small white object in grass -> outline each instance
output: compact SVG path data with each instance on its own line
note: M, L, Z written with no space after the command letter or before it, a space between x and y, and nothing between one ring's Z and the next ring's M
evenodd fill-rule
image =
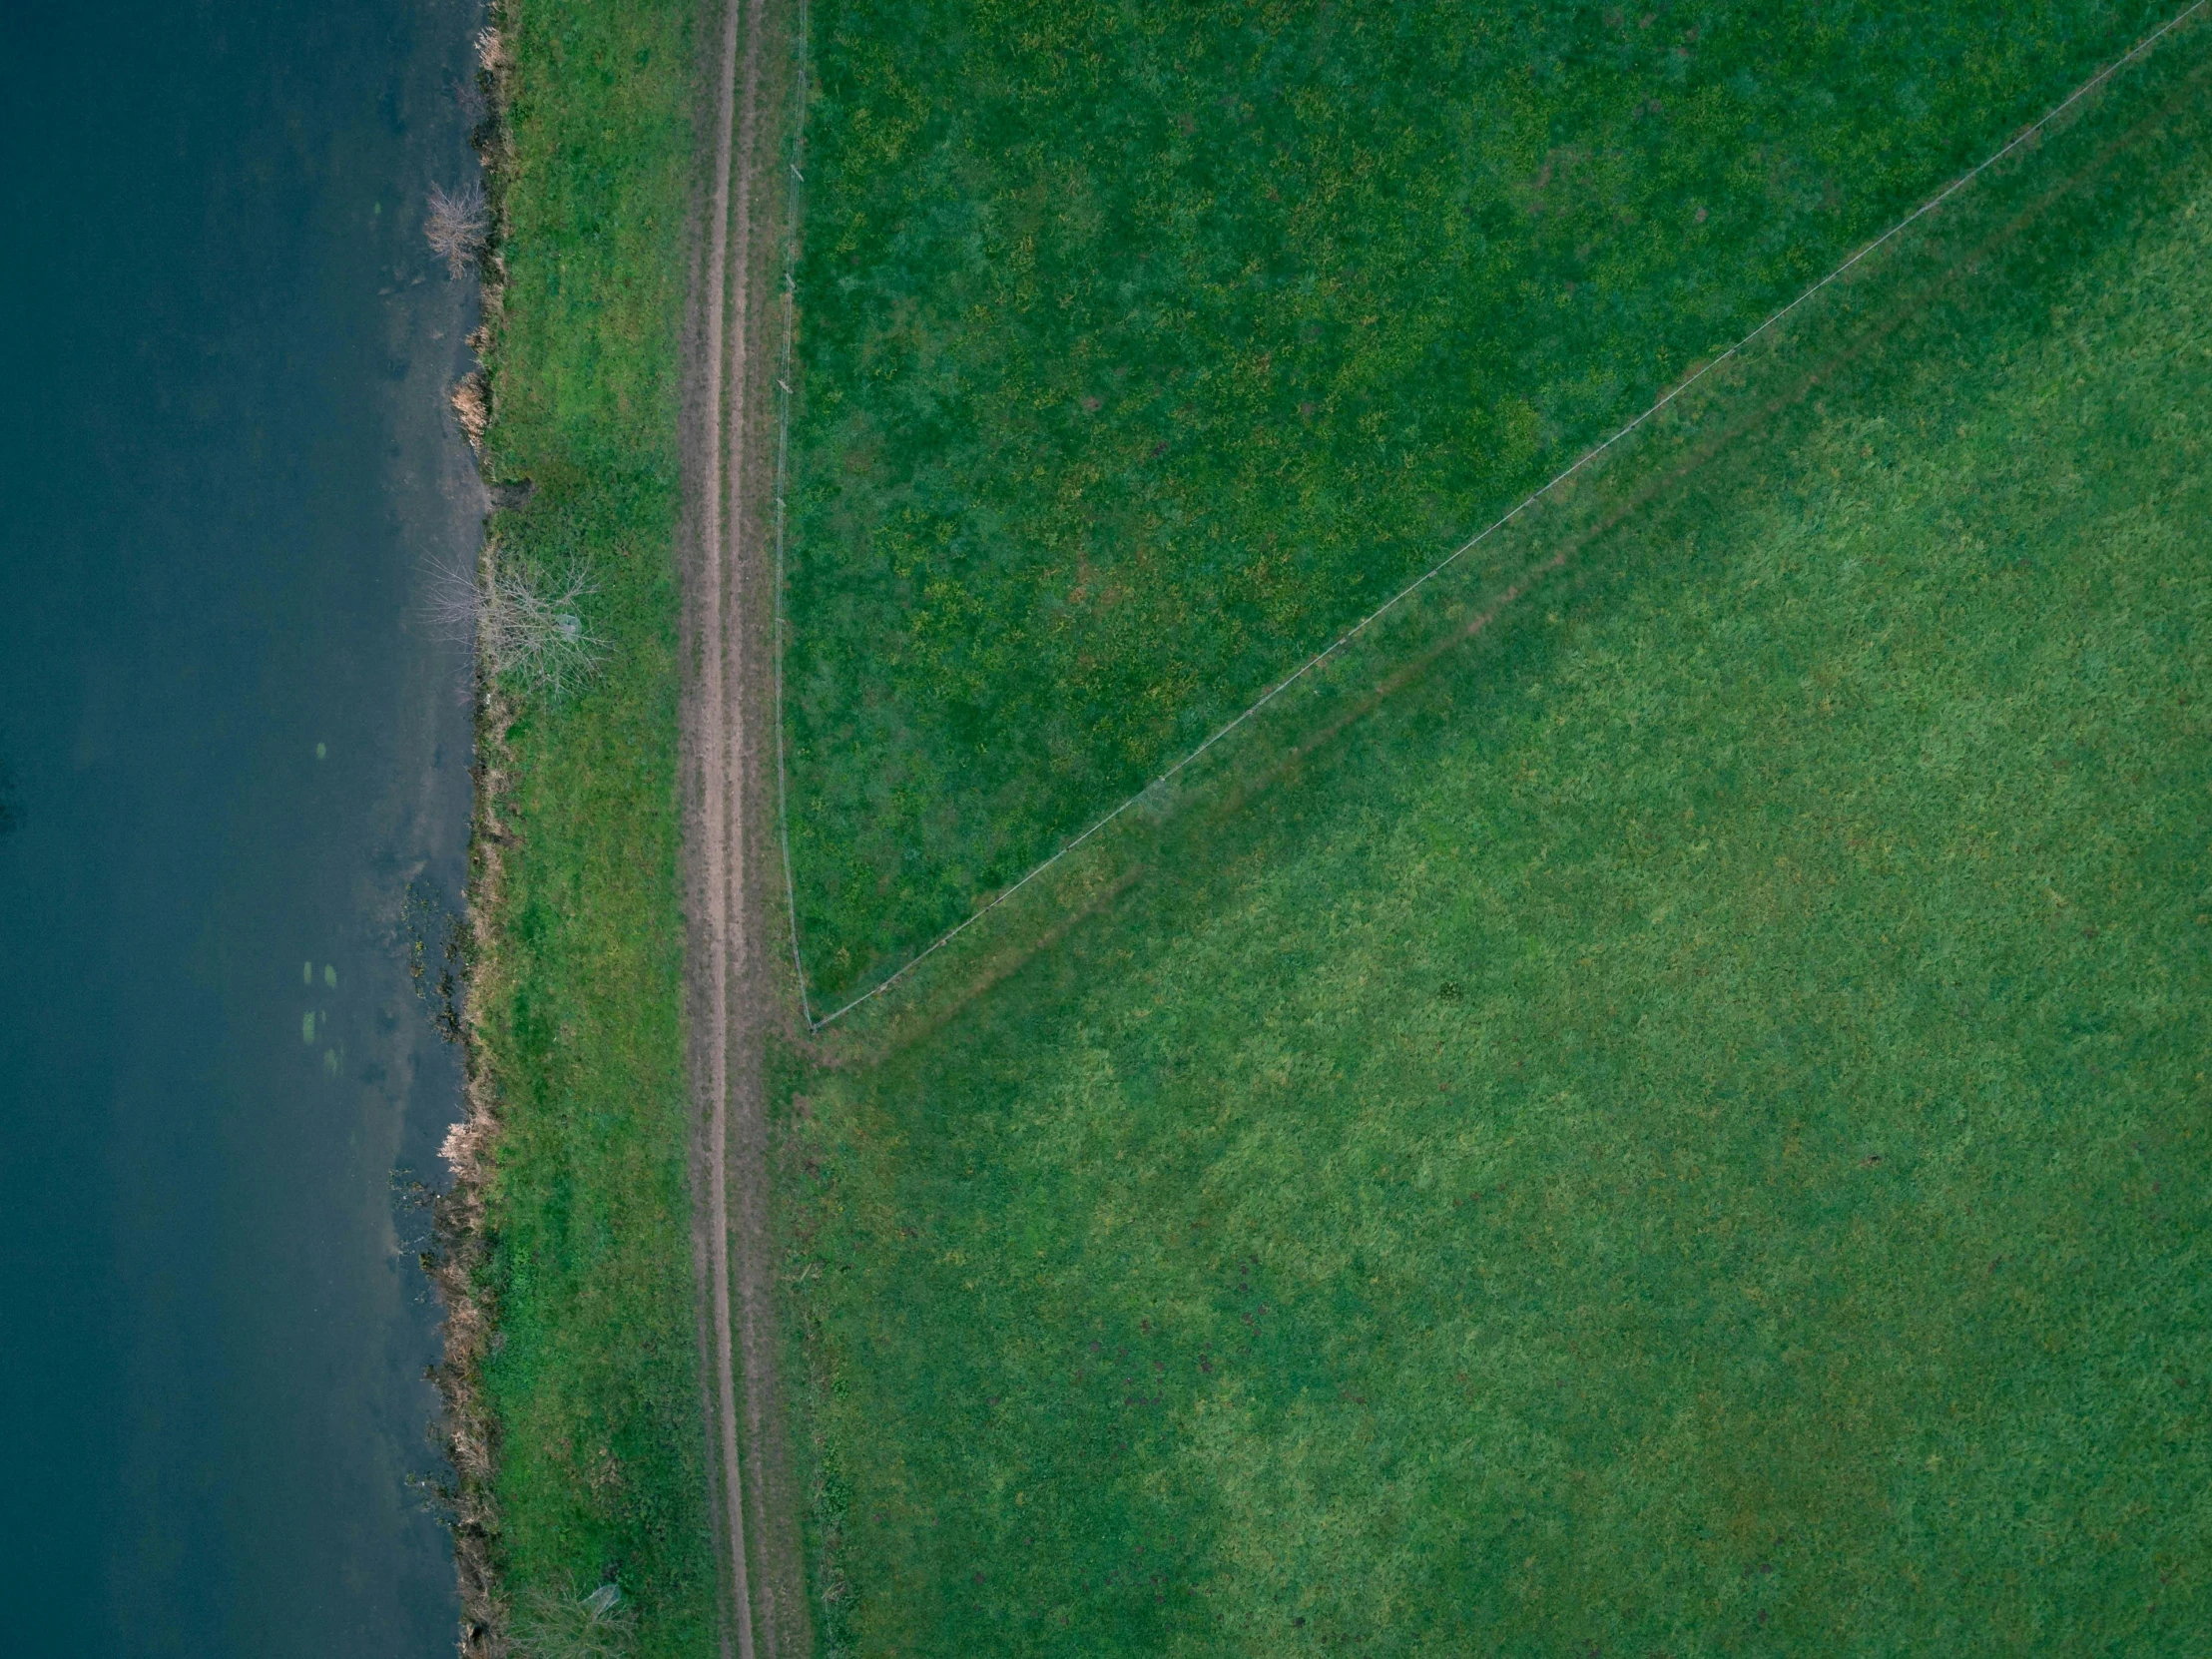
M610 1582L599 1586L583 1599L583 1604L594 1618L602 1616L620 1600L620 1592L617 1585Z

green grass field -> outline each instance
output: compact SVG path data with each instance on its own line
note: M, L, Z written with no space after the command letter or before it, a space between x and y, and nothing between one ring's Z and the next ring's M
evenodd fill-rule
M1768 411L1718 454L1665 430L1222 756L1218 772L823 1049L784 1055L780 1190L818 1623L827 1653L2179 1651L2212 1622L2204 1011L2212 932L2204 684L2211 198L2196 41L1947 222L1958 279L1909 315L1944 261L1910 253L1823 312L1701 419ZM2140 28L2138 7L1948 8L1900 31L1871 8L1790 23L1664 11L1434 28L1419 10L907 6L818 4L791 656L801 898L823 990L863 983L1395 581ZM506 1116L489 1199L501 1562L511 1594L621 1582L646 1655L712 1652L716 1589L690 1285L676 753L677 339L695 143L692 7L517 7L491 475L538 485L496 528L510 560L589 572L603 674L562 702L519 704L506 886L475 1004ZM1616 498L1633 508L1467 648L1421 654L1553 534ZM1760 398L1843 352L1805 401Z
M830 1654L2187 1652L2212 1628L2212 1101L2205 1030L2212 971L2212 156L2197 36L1957 217L1957 280L1885 332L1880 275L1793 347L1826 377L1579 549L1571 565L1358 723L1215 811L1198 798L1130 855L1133 882L964 1002L957 960L786 1080L784 1220L813 1478L811 1550ZM1037 624L1046 567L1083 545L1063 479L1114 447L1067 406L1085 375L1131 357L1102 347L1031 417L970 415L940 477L1035 441L1055 488L975 508L969 569L995 571L976 639ZM1287 567L1284 616L1313 625L1342 594L1326 526L1368 504L1409 558L1445 520L1398 507L1481 492L1439 428L1312 506L1314 564ZM1185 502L1195 546L1237 524L1276 456L1223 442L1227 385L1159 484L1105 490L1101 516ZM1205 633L1198 611L1161 618L1159 661L1201 665L1137 755L1293 627ZM975 276L976 319L938 369L998 328L1005 388L1043 384L1044 341L1089 339L1087 298L1024 331ZM884 311L918 355L810 419L818 455L920 371L937 287ZM885 431L852 488L855 526L901 521L923 434ZM876 662L896 743L936 748L930 788L958 777L957 745L903 702L945 670ZM1120 775L1084 728L1026 826ZM819 181L810 256L818 280L847 255ZM818 302L816 363L835 366L859 324ZM941 60L918 49L868 62L916 78L923 122ZM1658 336L1700 345L1757 283ZM799 721L839 706L821 645ZM1772 245L1762 283L1849 219ZM979 670L1014 710L1043 707L1020 673ZM865 562L850 574L856 615L884 601ZM1374 365L1377 407L1420 379ZM1620 397L1666 372L1614 360ZM1057 927L1041 901L1002 930ZM1598 487L1634 493L1636 456Z
M499 1554L510 1594L587 1592L612 1570L638 1616L638 1653L700 1655L714 1651L717 1594L694 1326L686 1144L677 756L677 439L679 344L693 158L694 7L671 0L617 6L533 0L510 8L512 165L503 175L509 280L489 359L496 394L486 473L537 484L527 507L495 516L504 559L553 574L580 563L595 586L581 612L608 655L597 680L552 706L525 698L508 738L515 772L504 902L492 920L499 947L476 992L505 1120L490 1197L491 1287L501 1339L484 1381L498 1427Z
M816 0L789 607L794 862L812 984L824 1004L863 987L1188 748L1306 654L2060 94L2170 9L2128 0L1949 0L1937 7L1474 7L1444 0L1342 7L1281 0L1146 5L1101 0Z

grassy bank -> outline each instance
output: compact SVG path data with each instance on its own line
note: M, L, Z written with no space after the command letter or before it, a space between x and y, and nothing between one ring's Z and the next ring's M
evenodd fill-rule
M2179 1651L2212 1622L2212 1418L2202 1243L2212 1219L2205 682L2212 671L2211 411L2212 204L2201 81L2128 153L1999 244L1936 302L1583 551L1578 568L1278 783L1264 808L1191 829L1121 897L933 1030L790 1078L787 1193L796 1326L810 1365L818 1583L831 1651L885 1654ZM2103 140L2092 123L2036 162L2063 173ZM1998 229L2035 180L1981 207Z
M713 1647L716 1588L695 1344L686 1155L677 750L678 352L692 184L696 7L685 0L611 4L534 0L505 12L505 126L496 176L505 277L486 352L495 395L485 449L487 477L533 483L527 504L494 517L497 556L505 567L553 577L579 569L591 584L577 608L605 655L597 677L554 702L512 687L515 720L500 736L510 788L495 809L511 832L473 1008L501 1122L486 1187L486 1282L499 1333L483 1368L483 1392L496 1429L496 1563L522 1623L537 1596L576 1597L613 1577L635 1611L639 1653L700 1655Z
M831 1000L871 980L1182 752L1307 653L2069 87L2168 7L2087 0L1821 7L1361 6L823 0L814 11L820 96L811 117L789 681L799 902L817 994Z

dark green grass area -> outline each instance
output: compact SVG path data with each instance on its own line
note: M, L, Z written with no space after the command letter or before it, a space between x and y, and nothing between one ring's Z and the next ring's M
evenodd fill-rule
M1578 565L1239 813L1161 839L1152 870L1116 902L905 1045L793 1076L788 1120L794 1328L808 1364L817 1586L831 1653L2186 1653L2212 1628L2212 213L2201 76L2145 125L2150 146L1963 275L1955 288L1582 553Z
M817 0L810 126L788 670L795 873L813 986L828 1001L865 985L1150 777L1329 638L2129 43L2170 5L1956 0L1934 6L1594 6L1087 0Z
M508 283L490 357L496 394L486 473L537 484L527 507L496 517L501 559L550 574L581 566L594 586L579 608L607 655L598 678L549 706L519 690L503 902L493 919L498 945L479 1008L504 1114L490 1196L492 1285L501 1336L485 1380L498 1428L499 1551L510 1591L589 1592L611 1570L639 1616L639 1652L705 1654L714 1642L716 1589L695 1340L686 1148L677 751L678 352L693 156L693 6L684 0L617 6L530 2L510 9L512 164L503 171Z

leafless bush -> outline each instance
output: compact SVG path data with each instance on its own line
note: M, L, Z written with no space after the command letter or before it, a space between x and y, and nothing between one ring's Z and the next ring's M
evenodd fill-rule
M487 380L481 372L473 372L455 382L449 393L449 402L464 433L473 447L480 451L490 414Z
M501 568L487 585L464 570L437 564L430 569L423 605L431 629L447 638L474 643L486 673L511 677L555 698L593 676L606 652L584 627L579 602L594 590L580 568L572 566L555 578L538 579L523 571Z
M581 1598L535 1585L519 1596L511 1628L513 1649L528 1659L618 1659L630 1651L635 1633L634 1615L613 1584L604 1584Z
M489 101L476 75L456 78L450 85L465 128L472 133L484 122L490 113Z
M473 40L480 65L485 72L496 77L504 73L509 63L506 42L496 27L487 26L478 30Z
M471 182L450 195L440 185L430 185L424 232L431 250L446 261L450 276L457 278L465 276L471 261L479 255L490 227L490 214L481 185Z

